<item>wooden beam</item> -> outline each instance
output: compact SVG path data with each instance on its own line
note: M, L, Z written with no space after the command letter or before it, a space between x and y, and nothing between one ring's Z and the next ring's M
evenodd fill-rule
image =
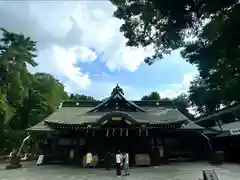
M146 127L145 131L147 137L148 135L148 129Z
M106 133L106 137L110 136L109 135L109 129L107 129Z

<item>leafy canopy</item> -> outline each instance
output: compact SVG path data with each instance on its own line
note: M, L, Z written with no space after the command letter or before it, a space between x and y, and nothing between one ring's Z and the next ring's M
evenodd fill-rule
M61 101L69 98L67 92L65 92L64 87L58 80L51 75L46 73L40 73L32 74L27 70L27 65L34 66L34 67L38 65L35 61L36 53L36 42L29 37L25 37L24 35L10 32L4 29L1 29L2 36L0 40L0 151L10 151L14 148L18 148L25 134L24 129L25 129L41 121L56 110ZM94 99L89 96L82 95L83 99L86 97L89 99Z
M125 21L120 30L128 40L126 44L128 46L144 47L149 46L153 46L155 50L154 55L145 59L145 63L152 64L157 58L162 58L164 54L168 54L173 50L184 46L184 40L193 36L197 36L201 31L203 25L208 21L217 17L221 14L227 16L228 12L238 4L238 0L183 0L179 1L173 0L110 0L116 7L116 11L114 12L114 16Z

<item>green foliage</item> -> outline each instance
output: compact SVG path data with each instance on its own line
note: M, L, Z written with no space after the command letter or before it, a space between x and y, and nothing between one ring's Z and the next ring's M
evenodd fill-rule
M36 42L21 34L12 33L2 28L1 31L3 36L0 40L0 153L3 149L12 150L12 148L18 148L22 140L26 134L25 129L41 121L56 110L62 100L70 99L65 91L63 85L51 75L46 73L42 73L30 74L26 65L37 66L37 63L33 60L36 56ZM78 98L93 100L93 97L82 95L74 95Z
M208 91L215 94L214 96L218 97L224 103L229 103L238 100L240 97L239 93L240 87L240 53L239 49L240 39L240 35L237 28L240 24L240 20L238 17L240 13L240 5L238 4L224 13L225 14L220 14L212 19L209 23L206 24L201 33L198 40L188 43L182 52L182 56L189 62L197 66L201 77L204 81L207 87Z
M188 118L190 119L194 119L194 115L189 112L188 108L190 107L190 103L188 95L187 95L183 93L184 94L182 94L177 97L173 99L173 101L177 109L184 115Z
M141 99L142 100L161 100L161 98L158 92L153 92L148 95L143 96Z
M95 101L94 97L81 94L71 94L69 98L71 100L80 100L91 101Z
M240 53L239 49L240 41L239 27L240 23L240 2L236 0L185 0L181 1L163 0L145 0L141 1L133 0L111 0L111 2L117 6L114 16L125 21L120 30L127 37L127 46L153 46L155 50L154 56L145 58L146 63L151 64L173 50L181 47L183 49L181 52L182 57L198 68L200 76L193 81L189 91L189 100L192 106L197 106L197 111L201 114L207 114L215 111L219 108L221 104L229 104L240 99Z
M176 108L183 114L190 119L192 119L195 117L190 113L189 113L188 109L190 106L190 104L188 95L184 94L182 94L172 100ZM141 99L142 100L167 100L171 101L171 99L167 98L161 98L158 92L153 92L148 95L143 96Z
M152 64L155 60L163 57L163 54L168 54L173 50L178 48L184 46L184 40L187 38L198 35L201 31L203 24L208 20L214 19L221 14L227 17L229 12L240 1L234 0L230 0L226 1L222 0L182 0L180 1L172 0L109 0L117 7L114 16L124 21L124 23L121 27L120 30L128 40L126 44L128 46L134 46L138 47L141 46L145 47L150 45L154 47L156 53L151 57L149 57L145 60L148 64Z

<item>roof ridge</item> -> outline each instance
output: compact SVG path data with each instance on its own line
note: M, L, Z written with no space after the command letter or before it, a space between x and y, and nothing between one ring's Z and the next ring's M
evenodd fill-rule
M107 103L109 100L114 99L114 97L118 95L124 100L128 102L132 105L136 107L135 108L139 109L142 113L143 112L147 111L137 105L133 102L127 100L122 93L117 90L113 92L110 97L107 98L99 104L94 108L87 112L92 112L96 110L100 107Z

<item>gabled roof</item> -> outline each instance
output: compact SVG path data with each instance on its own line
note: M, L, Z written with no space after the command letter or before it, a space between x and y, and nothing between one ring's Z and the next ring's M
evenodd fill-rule
M123 101L128 105L129 105L130 108L133 108L140 112L146 112L146 111L134 103L130 101L129 101L125 98L120 90L119 91L117 87L116 89L117 90L113 92L110 97L105 100L101 103L99 104L94 108L87 113L89 113L98 111L100 108L105 106L106 108L107 106L108 105L110 101L117 99L119 99Z
M174 126L179 127L186 122L186 126L181 129L192 129L196 130L203 129L201 126L197 125L193 122L188 120L181 112L176 109L171 101L128 101L123 95L123 93L116 88L109 98L103 101L63 101L62 106L55 112L49 116L42 122L28 129L29 131L34 130L41 129L45 126L51 125L63 125L82 126L86 126L90 124L98 124L105 117L114 116L117 114L131 121L132 124L145 124L149 126L153 125L162 126ZM120 109L110 110L106 108L110 102L116 102L120 101L124 104L126 104L130 111L125 111ZM105 111L99 111L100 108L105 108ZM46 128L49 129L49 127Z

